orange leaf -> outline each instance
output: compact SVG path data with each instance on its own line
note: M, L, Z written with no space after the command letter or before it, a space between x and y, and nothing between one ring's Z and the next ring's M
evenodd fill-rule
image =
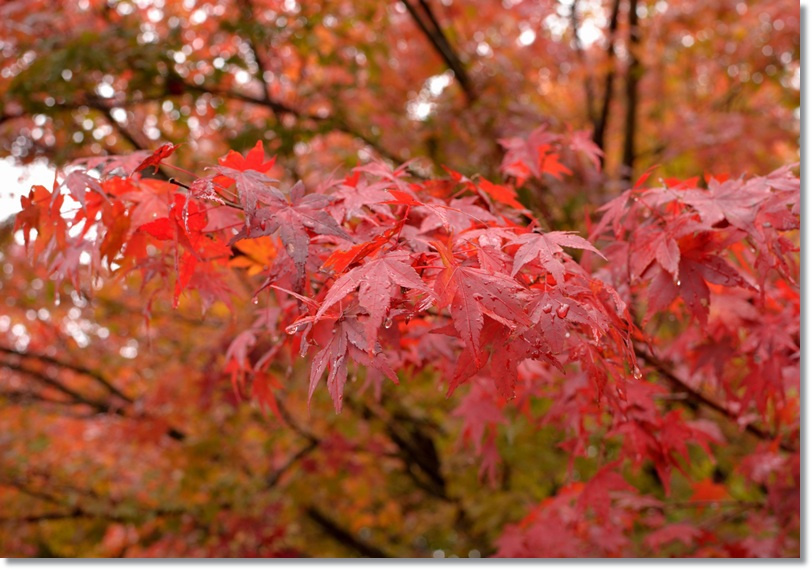
M494 184L483 178L478 179L479 188L485 192L496 201L507 205L521 211L525 210L525 208L521 203L516 200L516 192L511 187Z

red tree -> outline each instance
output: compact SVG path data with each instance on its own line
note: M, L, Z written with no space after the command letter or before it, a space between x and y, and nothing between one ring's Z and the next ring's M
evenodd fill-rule
M170 291L175 307L188 297L205 311L215 303L235 304L231 273L245 273L245 258L266 260L252 293L254 324L237 333L224 355L235 393L250 394L266 409L283 418L276 396L280 388L307 390L308 399L325 386L337 414L357 389L346 384L359 378L380 396L383 384L429 374L451 397L462 384L471 386L453 413L463 421L462 439L481 460L480 474L496 482L500 455L495 443L508 407L537 425L554 424L566 437L559 443L571 459L599 457L592 476L564 487L534 508L518 525L509 525L497 542L499 556L613 556L655 554L678 540L701 555L790 554L799 547L799 309L797 247L792 237L799 230L799 180L788 167L764 177L648 182L645 178L606 205L591 235L600 248L572 232L542 230L540 222L517 201L514 187L449 171L447 179L422 179L375 161L309 191L300 182L286 189L266 174L273 166L259 144L244 157L230 152L204 177L158 183L139 174L168 160L174 148L168 144L142 160L109 159L93 163L107 173L136 164L130 175L95 178L74 170L61 185L80 206L71 217L61 215L62 187L33 189L16 223L37 256L58 278L79 287L84 276L138 274L142 293L152 298ZM719 447L743 429L759 441L735 467L743 479L743 496L763 495L746 512L732 511L750 536L723 533L691 516L676 518L668 508L674 469L690 479L698 448L713 461ZM580 132L561 137L539 128L526 139L505 140L504 174L521 186L531 177L562 176L570 170L559 161L565 150L594 160L596 147L582 146ZM707 477L694 480L687 508L739 506L730 488ZM294 387L296 362L309 362L309 385ZM640 481L649 468L658 485L643 492ZM550 402L540 414L537 401Z
M787 1L717 2L610 0L595 2L186 0L54 3L22 0L0 6L0 151L23 162L42 157L64 167L52 184L31 188L13 225L0 225L4 314L0 320L0 481L0 553L16 556L685 556L798 556L800 552L800 188L797 161L800 23L796 5Z

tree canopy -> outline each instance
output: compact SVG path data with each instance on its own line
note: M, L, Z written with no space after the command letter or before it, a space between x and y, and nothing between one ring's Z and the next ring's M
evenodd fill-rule
M410 556L599 557L623 556L784 557L800 553L800 350L799 9L789 2L694 2L675 0L308 2L264 0L87 0L59 5L37 0L0 6L0 149L23 163L42 157L62 168L56 179L31 188L16 219L2 228L4 315L0 317L0 426L0 552L10 556Z

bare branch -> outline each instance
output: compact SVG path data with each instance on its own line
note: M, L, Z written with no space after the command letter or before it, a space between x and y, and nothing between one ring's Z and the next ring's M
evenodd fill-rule
M122 392L103 376L100 372L93 370L81 365L74 364L49 356L36 353L18 351L12 348L0 346L0 353L15 355L21 358L30 358L68 370L91 378L102 385L112 394L129 403L133 403L133 399Z
M377 547L368 543L353 535L347 530L314 506L308 506L305 511L306 515L324 531L343 545L352 549L360 553L363 557L378 558L392 558L392 556L386 553Z
M604 150L606 132L614 89L615 74L615 42L617 33L619 18L620 0L615 0L612 9L608 31L607 60L606 64L608 68L605 76L603 97L600 114L594 128L593 137L593 142L602 150ZM604 157L600 157L603 163Z
M110 402L89 397L39 371L32 369L20 364L5 361L0 363L0 367L4 367L26 375L37 380L41 383L71 398L74 404L87 406L99 413L116 415L128 419L151 419L147 414L128 414L125 406L129 406L130 402L125 402L124 406L116 405ZM173 427L168 427L165 434L178 441L184 440L186 436L183 432Z
M635 143L638 100L638 84L643 72L638 52L640 47L640 34L639 18L637 12L638 0L629 0L629 63L626 75L626 112L624 124L624 143L621 178L628 182L632 180L634 171L634 164L636 156L636 147Z
M584 88L586 99L588 118L595 125L597 118L597 113L595 107L595 95L592 75L587 70L587 64L586 57L579 33L578 6L578 0L573 0L570 10L570 19L573 36L573 42L578 59L585 71L586 75L584 79Z
M318 443L314 441L311 441L297 452L290 457L283 465L273 471L268 478L267 483L269 487L275 486L281 478L294 464L307 455L318 448Z
M691 400L715 411L735 422L738 418L736 414L728 408L692 387L676 375L666 363L648 351L637 345L635 351L637 357L648 363L661 376ZM746 431L765 441L775 441L779 436L752 424L747 424ZM779 446L785 451L793 453L798 451L794 445L782 440Z
M419 28L430 42L432 46L455 76L459 83L468 102L472 102L477 99L477 95L461 60L452 47L428 3L424 0L418 0L416 5L409 0L401 0Z

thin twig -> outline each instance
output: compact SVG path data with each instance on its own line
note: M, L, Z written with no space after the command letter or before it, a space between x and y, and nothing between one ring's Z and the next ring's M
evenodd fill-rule
M417 5L412 4L411 0L402 0L403 4L415 22L448 67L455 75L465 96L469 103L477 100L477 94L473 88L469 77L459 57L453 49L428 3L424 0L418 0ZM420 10L416 7L420 5Z

